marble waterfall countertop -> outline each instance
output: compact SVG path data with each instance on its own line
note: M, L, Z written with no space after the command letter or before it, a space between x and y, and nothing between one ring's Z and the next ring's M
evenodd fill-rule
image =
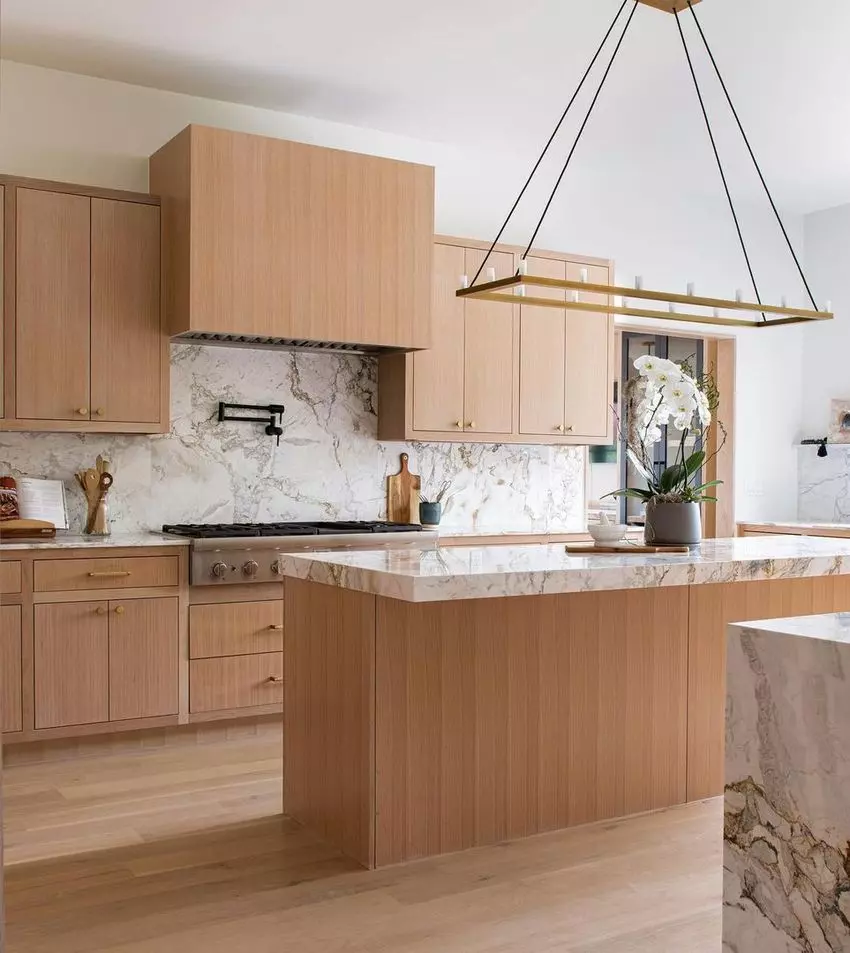
M59 531L55 537L43 539L20 539L0 540L0 552L13 551L75 549L132 548L141 547L185 546L190 545L190 540L155 532L120 533L107 536L78 535Z
M647 555L643 554L570 556L563 545L490 546L460 547L430 551L408 550L351 551L280 555L281 575L411 602L427 602L671 586L850 574L850 540L814 537L764 536L703 541L701 546L687 554Z
M850 614L842 613L730 625L728 640L725 769L723 949L739 953L850 950L850 866L848 862L850 820Z

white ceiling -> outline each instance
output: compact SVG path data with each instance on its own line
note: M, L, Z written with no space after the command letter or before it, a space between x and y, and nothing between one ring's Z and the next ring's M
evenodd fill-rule
M281 0L2 0L0 50L9 59L158 88L266 107L484 150L528 151L544 140L619 5L619 0L323 0L297 3ZM850 3L846 0L706 0L696 8L766 173L782 206L806 211L850 201L850 56ZM688 176L688 155L709 148L673 18L641 5L577 158L632 168L681 156L681 175ZM757 195L757 179L744 175L743 155L711 73L701 66L721 146L747 195ZM688 13L683 21L700 63L705 59Z

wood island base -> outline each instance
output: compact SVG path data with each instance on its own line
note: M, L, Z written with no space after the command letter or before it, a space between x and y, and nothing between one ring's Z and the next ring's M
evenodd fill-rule
M412 603L296 579L287 579L285 669L284 810L368 868L510 840L565 827L657 809L723 793L726 624L733 622L850 610L850 576L822 577L421 603Z

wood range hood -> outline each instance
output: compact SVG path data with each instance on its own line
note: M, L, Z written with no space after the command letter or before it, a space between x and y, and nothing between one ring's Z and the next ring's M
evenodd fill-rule
M168 327L174 341L213 345L374 353L404 352L431 347L431 280L434 221L434 171L432 167L191 124L150 158L150 190L162 199L164 292Z

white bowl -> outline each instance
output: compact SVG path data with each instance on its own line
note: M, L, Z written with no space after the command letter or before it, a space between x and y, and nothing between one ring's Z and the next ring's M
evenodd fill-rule
M629 526L621 524L592 524L587 527L589 533L596 543L600 545L617 543L624 539Z

